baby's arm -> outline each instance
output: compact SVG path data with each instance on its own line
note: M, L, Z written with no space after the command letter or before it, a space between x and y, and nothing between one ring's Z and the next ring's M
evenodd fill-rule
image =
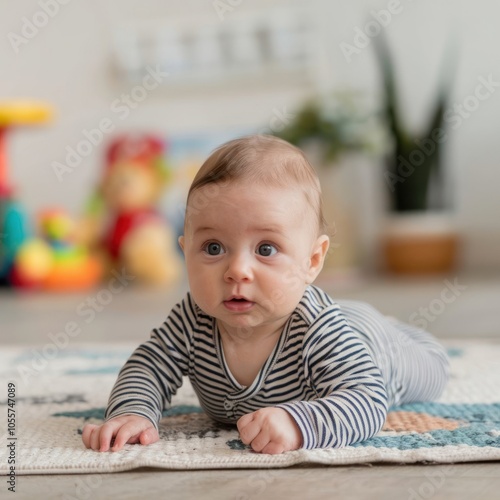
M252 447L254 451L271 454L275 454L302 448L320 448L345 446L369 438L381 429L387 415L387 395L380 371L375 365L365 346L348 325L337 309L333 309L327 314L330 318L321 317L319 328L312 325L309 333L304 340L303 362L307 383L317 391L318 398L310 401L296 401L258 410L240 418L237 423L241 440Z
M162 410L170 405L171 398L182 384L182 377L188 372L190 343L192 326L196 321L195 306L188 294L186 299L175 306L161 327L153 330L150 339L138 347L123 366L110 395L105 414L106 422L100 426L86 426L82 438L85 446L102 451L108 450L112 438L116 437L113 451L119 450L126 443L150 444L158 439L158 423L162 416Z
M312 325L304 341L303 356L305 382L317 393L317 399L306 401L294 401L276 406L289 412L301 430L304 448L338 448L368 439L374 435L383 427L387 414L387 394L380 370L375 364L365 345L350 327L338 308L333 308L319 318L318 325Z
M94 450L102 452L111 451L118 451L123 448L124 444L134 444L139 443L144 445L151 444L159 440L159 436L157 430L150 420L137 415L124 415L119 417L113 418L101 425L88 424L84 426L82 434L82 439L85 446ZM110 446L114 439L113 447Z

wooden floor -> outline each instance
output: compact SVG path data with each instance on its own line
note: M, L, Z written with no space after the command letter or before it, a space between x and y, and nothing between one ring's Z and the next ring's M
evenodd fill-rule
M500 462L446 465L400 465L382 464L334 467L295 467L286 469L177 471L146 469L114 474L18 476L16 494L9 494L5 480L0 488L0 498L35 499L106 499L110 498L133 499L149 496L173 499L315 499L409 499L483 500L500 498ZM100 342L140 341L148 337L150 329L159 324L175 301L185 289L185 285L174 292L157 291L126 287L122 293L101 292L106 286L90 293L53 295L0 293L0 344L42 345L50 341L48 335L63 330L68 322L76 321L82 329L81 334L71 340L73 347L79 343ZM338 280L333 282L325 277L319 283L336 298L367 300L383 312L405 320L427 318L428 329L440 338L470 338L500 341L500 281L494 277L463 276L459 278L420 279L410 282L402 280Z
M189 471L170 471L154 469L140 469L127 473L51 476L23 476L18 478L18 492L9 498L37 499L44 498L67 500L71 498L107 499L111 498L128 499L148 498L222 500L260 500L264 499L283 500L328 500L332 499L409 500L431 499L458 500L487 500L500 498L500 465L496 462L452 465L385 465L329 467L296 467L283 469Z

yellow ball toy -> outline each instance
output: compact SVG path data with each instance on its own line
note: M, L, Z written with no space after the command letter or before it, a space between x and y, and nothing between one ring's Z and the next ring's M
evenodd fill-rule
M43 280L49 273L53 265L53 253L51 247L44 241L40 239L32 239L23 244L20 248L15 259L15 266L20 276L29 281L38 282Z

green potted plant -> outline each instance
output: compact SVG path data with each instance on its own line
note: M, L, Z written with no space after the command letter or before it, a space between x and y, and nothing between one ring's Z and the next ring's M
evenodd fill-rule
M373 117L361 112L357 97L350 92L337 92L325 98L315 97L308 100L298 109L292 120L288 122L282 130L274 131L273 134L303 149L314 157L314 162L316 167L333 166L342 154L360 151L372 151L377 143L373 139Z
M443 147L447 139L446 123L445 116L452 72L449 67L443 67L445 75L441 80L435 104L426 128L418 134L411 134L403 125L401 109L398 102L394 68L385 36L381 34L374 42L374 47L381 70L384 95L383 115L392 141L392 146L385 162L386 169L384 176L389 195L391 215L387 220L383 234L383 252L386 268L392 272L407 274L442 273L449 272L453 267L456 259L458 239L453 223L446 191L445 174L443 170Z

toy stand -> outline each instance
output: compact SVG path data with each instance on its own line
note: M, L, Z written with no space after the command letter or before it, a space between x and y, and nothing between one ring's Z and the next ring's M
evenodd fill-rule
M0 285L10 285L9 276L15 254L20 246L26 239L28 235L28 224L26 216L20 204L16 202L13 189L8 178L7 143L7 136L9 129L15 126L40 124L49 121L52 116L52 109L48 106L43 104L30 102L0 102Z

